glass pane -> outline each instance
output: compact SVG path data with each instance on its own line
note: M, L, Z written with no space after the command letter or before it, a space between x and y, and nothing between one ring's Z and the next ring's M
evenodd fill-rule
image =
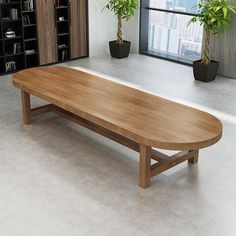
M150 7L157 8L172 10L184 12L195 13L195 9L193 7L197 4L199 0L150 0Z
M201 53L203 34L203 29L198 22L187 27L187 23L191 18L191 16L181 15L177 14L160 12L154 11L150 11L149 28L149 43L148 50L151 51L164 54L168 56L176 56L185 59L193 61L194 60L200 59Z

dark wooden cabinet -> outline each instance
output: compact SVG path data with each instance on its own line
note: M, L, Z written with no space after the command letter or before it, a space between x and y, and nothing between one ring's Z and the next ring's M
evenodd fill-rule
M71 59L79 57L85 57L88 53L88 45L87 32L88 26L87 13L86 15L87 9L87 1L85 0L70 0L70 18L71 16L70 23L70 41L71 55Z
M0 2L0 74L2 74L36 66L51 64L89 56L88 41L88 0L32 0L32 5L25 5L26 1L22 0L12 0ZM5 37L6 31L11 31L11 30L15 32L15 36L7 38ZM6 65L8 62L12 63L13 67L11 71L6 71ZM13 19L10 13L16 9L17 9L17 18ZM15 48L19 46L19 50Z
M87 12L88 8L87 4L87 0L38 0L37 3L38 29L39 39L40 65L57 62L62 62L66 60L78 58L88 56L88 40L87 35L88 25Z
M56 27L55 16L56 12L55 11L55 4L54 0L37 0L36 3L37 11L38 33L39 51L40 65L52 63L54 63L58 61L57 47L57 36Z

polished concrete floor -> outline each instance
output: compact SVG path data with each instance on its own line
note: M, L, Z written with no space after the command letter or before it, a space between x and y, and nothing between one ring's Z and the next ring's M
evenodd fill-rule
M201 151L199 164L190 167L185 163L152 179L152 186L146 190L142 190L137 185L138 173L138 154L102 137L51 114L47 114L35 119L31 126L22 126L21 114L20 93L11 83L10 76L0 76L0 236L119 236L133 235L140 236L171 236L181 235L232 236L236 235L236 112L236 80L220 77L215 81L207 84L194 81L191 67L181 65L139 55L131 55L128 59L120 60L110 59L109 57L85 59L68 63L67 65L90 71L138 88L208 111L220 118L224 125L224 134L221 142L214 146ZM33 98L32 103L34 107L43 102Z

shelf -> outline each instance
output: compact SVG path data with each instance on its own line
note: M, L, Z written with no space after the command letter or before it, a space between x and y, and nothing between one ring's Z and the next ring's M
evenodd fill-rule
M33 52L35 53L25 54L25 56L29 56L38 54L38 52Z
M36 41L38 39L36 38L29 38L24 40L25 42Z
M21 22L21 20L19 19L15 20L2 20L2 23L6 23L15 22Z
M24 54L23 51L22 53L12 54L6 54L5 57L8 58L6 57L11 57L20 56Z
M69 22L68 21L67 19L62 21L58 20L57 19L57 23Z
M19 2L15 2L17 1L13 2L0 3L0 6L5 5L19 4L21 3Z
M22 11L23 15L25 13L34 13L36 11L34 10L29 10L27 11Z
M35 24L30 24L28 25L23 25L24 28L28 27L32 27L37 25Z
M61 36L69 35L69 33L58 33L59 38Z
M18 36L10 38L6 38L0 39L0 40L4 40L5 41L19 39L23 37L21 36Z
M67 6L56 6L56 9L67 9L69 7Z
M64 46L62 47L58 47L58 50L64 49L68 49L70 47L68 46Z

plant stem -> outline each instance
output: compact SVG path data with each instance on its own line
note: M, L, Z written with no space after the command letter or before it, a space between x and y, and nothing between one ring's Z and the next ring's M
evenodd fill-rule
M204 49L204 53L202 61L203 64L208 65L209 65L211 61L210 56L210 33L207 29L207 31L205 31L205 42Z
M119 44L123 44L122 31L122 19L120 15L118 15L118 25L117 40L118 45Z

